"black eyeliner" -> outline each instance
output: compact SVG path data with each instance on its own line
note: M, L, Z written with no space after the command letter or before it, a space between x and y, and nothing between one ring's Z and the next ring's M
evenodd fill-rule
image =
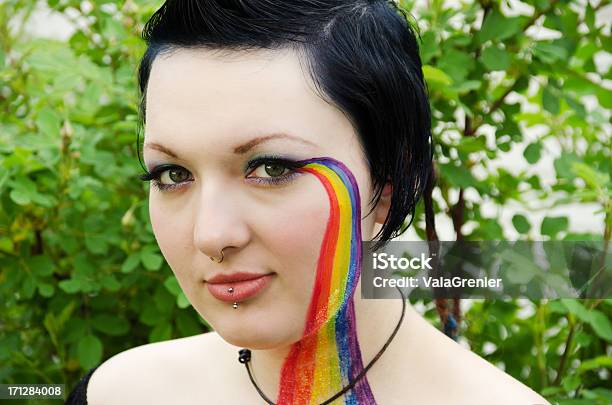
M246 165L245 170L247 172L263 164L269 163L278 164L283 166L288 169L294 170L300 168L304 166L304 164L292 159L284 157L279 155L270 154L268 155L264 155L258 156L249 160Z
M157 179L161 173L162 172L169 169L170 168L177 167L176 165L172 164L163 164L153 168L153 169L148 172L142 174L138 176L139 179L143 181L148 181Z

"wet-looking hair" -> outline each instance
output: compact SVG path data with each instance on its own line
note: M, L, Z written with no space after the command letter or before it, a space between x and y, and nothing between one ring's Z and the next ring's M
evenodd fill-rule
M142 123L146 122L145 109L146 89L153 61L161 53L182 48L200 48L216 50L240 51L289 48L296 51L312 80L320 97L341 110L353 125L367 157L374 190L371 208L378 202L384 185L388 182L392 185L391 204L387 218L377 235L379 247L402 232L405 219L409 216L412 224L416 205L423 192L432 163L431 118L426 86L423 77L418 45L413 27L408 21L407 14L392 1L342 0L168 0L151 16L142 33L148 46L139 66L138 78L141 95L140 111Z

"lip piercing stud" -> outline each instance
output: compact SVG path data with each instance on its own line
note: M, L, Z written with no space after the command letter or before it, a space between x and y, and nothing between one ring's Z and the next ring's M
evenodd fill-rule
M237 309L239 304L236 302L234 302L232 306L233 306L234 309Z
M229 287L228 289L228 293L230 293L230 294L234 292L234 291L233 287Z

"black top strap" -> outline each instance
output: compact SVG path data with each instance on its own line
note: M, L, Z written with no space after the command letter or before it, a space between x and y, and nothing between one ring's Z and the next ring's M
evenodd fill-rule
M98 365L87 372L79 381L69 396L64 405L87 405L87 389L90 377L99 366Z

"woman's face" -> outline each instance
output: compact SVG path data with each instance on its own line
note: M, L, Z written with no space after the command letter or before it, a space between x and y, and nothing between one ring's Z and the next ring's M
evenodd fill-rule
M175 187L162 191L151 185L149 201L150 217L155 236L163 254L192 305L226 341L237 346L264 349L289 345L301 337L315 277L318 257L329 214L328 197L322 185L314 175L265 164L254 167L250 161L270 155L296 160L327 156L343 162L355 175L361 194L362 213L367 214L372 193L367 162L353 127L340 111L317 96L299 62L297 54L290 50L217 53L210 50L183 50L155 58L147 88L144 160L150 172L160 165L173 165L159 176L160 183ZM206 283L214 277L239 272L270 274L263 289L240 302L237 310L228 302L213 296ZM376 218L387 214L379 209L362 220L363 239L371 239ZM224 247L224 260L219 264L208 257L218 257Z

